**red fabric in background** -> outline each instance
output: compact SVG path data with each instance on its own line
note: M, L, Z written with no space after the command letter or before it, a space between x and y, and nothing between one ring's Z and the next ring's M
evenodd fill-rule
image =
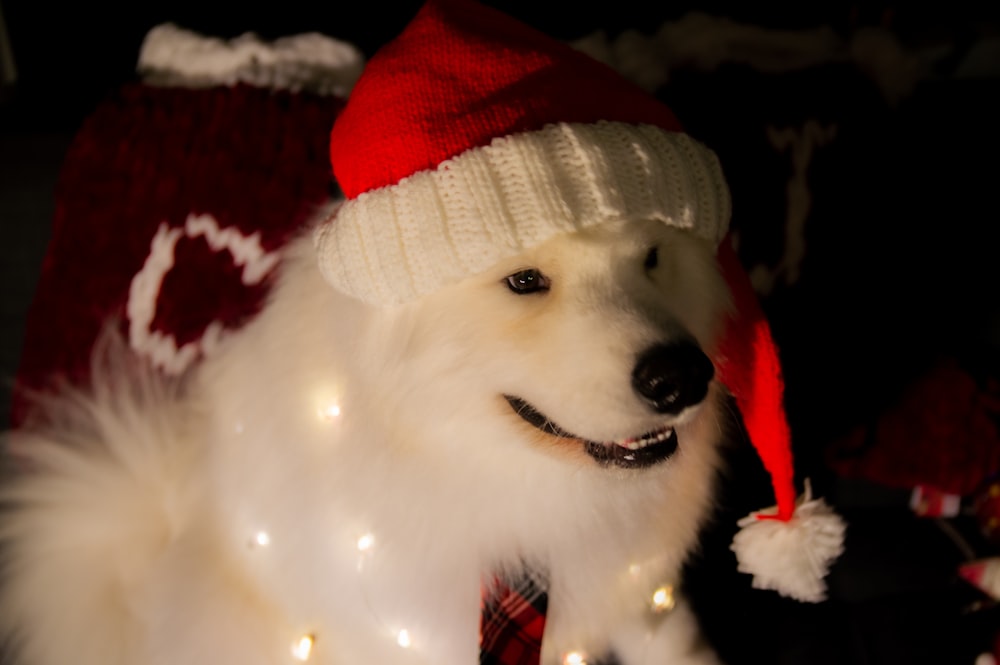
M844 477L858 477L887 486L905 489L925 485L950 494L967 497L982 489L987 479L1000 471L1000 385L991 380L983 387L953 359L945 358L923 376L909 385L894 405L880 414L873 424L858 427L830 448L828 461L833 470Z
M124 87L98 107L83 124L68 151L57 183L52 235L27 321L24 346L15 386L11 418L14 427L22 423L29 412L28 395L64 378L75 384L88 377L90 349L108 318L124 319L130 283L150 253L150 243L161 223L182 228L189 214L210 214L221 228L235 227L247 236L258 231L264 251L278 250L329 195L328 136L342 99L241 86L204 89L159 88L135 84ZM234 328L257 310L267 283L245 286L226 251L210 251L203 239L181 237L175 249L176 267L165 276L152 328L177 334L179 344L199 336L212 319Z

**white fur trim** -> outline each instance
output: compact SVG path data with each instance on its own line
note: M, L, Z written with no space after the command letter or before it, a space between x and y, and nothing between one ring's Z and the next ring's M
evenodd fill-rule
M775 590L781 595L807 602L820 602L826 598L825 578L833 561L842 553L846 524L822 499L811 499L811 489L807 481L805 494L801 497L791 520L785 522L775 519L760 519L760 515L775 515L775 509L753 513L739 521L740 531L735 535L731 548L736 554L739 572L753 574L753 588Z
M336 289L374 305L402 304L446 284L480 273L502 259L536 245L556 234L623 219L654 219L676 227L688 229L717 243L726 233L730 212L729 194L718 160L711 150L682 133L670 132L651 126L599 121L595 124L552 124L538 131L497 138L490 145L471 149L440 164L435 170L416 173L393 185L364 193L340 206L318 230L315 237L322 274Z
M262 87L309 91L346 97L360 75L365 57L352 45L315 32L286 37L267 43L250 33L228 40L204 36L168 23L155 27L148 33L141 47L137 69L150 82L155 84L200 87L246 83Z

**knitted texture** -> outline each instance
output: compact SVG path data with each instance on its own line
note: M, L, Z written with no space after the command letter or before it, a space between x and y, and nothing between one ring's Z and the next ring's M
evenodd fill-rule
M496 137L537 130L553 122L590 123L602 120L654 125L670 131L681 131L672 111L604 65L491 8L463 0L435 0L426 4L402 34L372 57L331 134L330 153L335 177L348 199L366 191L394 184L410 174L437 167L441 162L471 148L488 145Z
M622 218L649 218L692 230L717 242L724 235L730 212L728 193L717 159L711 151L681 133L679 122L666 106L606 66L493 9L467 0L430 0L401 34L372 58L331 132L330 151L334 174L348 201L316 232L322 273L337 289L374 305L398 305L430 292L439 284L470 276L555 234Z
M795 510L796 497L790 432L783 404L784 384L779 357L768 324L747 276L734 250L727 241L719 246L719 262L732 295L734 307L716 359L721 379L735 399L751 441L771 478L777 504L777 517L783 521L790 520Z
M277 253L328 198L330 185L327 157L328 131L343 102L336 98L239 86L195 90L131 84L107 98L82 125L65 156L56 189L52 234L34 299L28 313L25 339L16 380L11 419L16 427L29 415L30 395L64 381L85 385L89 376L92 346L109 320L122 322L136 351L169 373L176 373L205 352L221 331L237 328L257 311L267 291L266 273ZM172 344L176 354L164 352Z
M712 153L686 135L650 126L601 121L593 124L555 124L538 131L501 137L485 147L469 150L431 170L419 172L390 187L364 193L344 203L316 235L320 265L326 279L340 290L372 304L400 304L432 291L439 285L479 273L504 258L536 245L556 234L621 219L653 219L692 231L717 244L725 234L730 212L728 192L717 158Z

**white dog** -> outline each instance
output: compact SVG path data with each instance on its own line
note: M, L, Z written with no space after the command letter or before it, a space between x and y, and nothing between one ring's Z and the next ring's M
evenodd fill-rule
M778 520L750 520L772 549L738 546L760 585L816 600L828 555L798 555L787 534L825 532L800 520L817 502L795 507L776 365L761 328L742 345L725 345L742 297L716 256L728 222L728 197L715 155L680 132L670 111L601 66L492 10L456 0L432 0L397 41L373 60L333 129L333 167L347 198L322 217L316 230L290 245L267 309L182 380L171 384L139 366L113 338L96 356L93 388L45 403L47 423L15 432L10 441L19 472L3 491L9 510L0 533L9 551L0 617L24 665L273 665L281 663L470 665L479 658L483 594L529 570L548 588L548 607L541 663L622 663L715 663L680 592L681 570L712 507L713 484L728 423L724 401L733 393L778 494ZM753 410L748 389L771 389Z
M558 236L481 274L397 309L370 308L324 285L308 242L293 248L270 306L182 387L169 390L147 377L123 385L123 365L113 366L94 395L59 404L54 429L19 434L16 449L36 470L7 491L24 506L4 527L14 547L3 616L18 617L25 663L285 663L296 635L313 635L315 663L470 663L476 660L481 583L526 563L548 573L551 583L544 663L557 663L569 651L603 655L617 646L623 663L668 662L646 657L648 621L680 623L667 643L680 654L695 646L695 631L683 607L651 615L648 601L658 587L677 585L680 568L709 506L720 435L719 390L702 347L711 350L727 300L710 244L657 222L635 221ZM402 629L412 648L399 648Z

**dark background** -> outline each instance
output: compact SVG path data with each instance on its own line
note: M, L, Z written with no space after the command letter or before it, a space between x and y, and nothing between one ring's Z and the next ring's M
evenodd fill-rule
M1000 36L1000 6L969 8L956 3L933 2L905 8L883 3L797 3L794 8L737 3L652 3L628 0L595 5L508 1L490 3L561 39L573 40L603 29L611 38L630 28L652 34L659 25L695 10L766 28L805 30L827 25L846 38L867 26L889 30L907 50L938 54L931 71L901 105L888 105L864 78L835 67L767 78L738 67L723 68L710 80L696 72L680 72L657 94L670 103L688 129L718 150L734 188L734 225L750 238L740 255L767 264L781 240L775 226L759 226L749 210L780 213L783 191L762 192L746 174L786 168L759 158L752 134L761 124L814 117L840 124L839 144L812 165L815 213L810 219L810 253L800 282L775 291L764 301L782 349L789 386L788 404L801 464L850 519L848 551L831 576L832 602L817 606L791 605L765 594L749 594L726 560L699 560L691 577L709 635L736 662L803 663L972 663L976 654L990 649L998 621L996 609L974 610L984 600L955 578L957 562L995 552L967 517L945 522L915 518L906 507L907 490L833 475L824 465L823 450L840 436L880 415L910 383L942 356L956 358L978 376L995 376L1000 354L1000 263L997 259L1000 219L997 209L1000 100L997 77L958 79L951 75L979 42ZM369 56L403 27L420 3L272 3L268 5L179 2L163 3L59 3L0 1L9 58L0 59L6 78L0 90L0 406L5 415L29 306L49 235L54 186L63 154L83 120L106 95L132 79L141 41L149 29L168 20L205 35L232 37L251 30L266 40L312 30L353 43ZM722 510L740 511L744 489L736 486ZM726 551L725 530L705 535L720 542L705 551Z

